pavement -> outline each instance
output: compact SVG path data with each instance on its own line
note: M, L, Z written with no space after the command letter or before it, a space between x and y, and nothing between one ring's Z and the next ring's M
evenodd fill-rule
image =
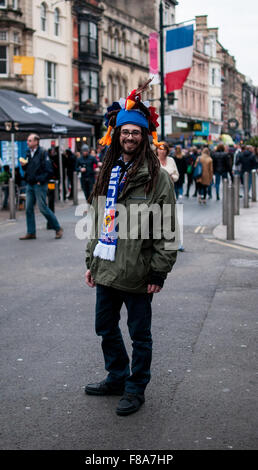
M249 201L249 208L240 208L240 215L234 216L235 224L235 237L233 241L229 241L236 244L252 248L258 250L258 203ZM225 225L219 224L214 230L213 234L217 238L223 240L227 240L227 229Z
M23 242L17 239L25 230L24 214L14 222L2 223L0 227L0 316L1 320L0 341L1 364L0 449L8 449L149 450L193 449L197 450L226 449L258 449L258 415L257 396L258 378L257 357L258 251L253 247L219 239L213 234L221 219L221 201L209 200L206 207L200 207L195 198L184 202L184 253L178 253L178 259L160 294L153 295L153 346L152 379L146 390L146 402L137 413L125 418L114 414L118 397L91 397L84 394L84 385L105 378L100 338L96 337L94 327L95 290L84 286L85 239L78 240L75 235L75 225L81 220L71 205L57 211L57 216L65 230L62 240L55 240L53 231L46 231L45 218L37 215L37 240ZM123 306L121 313L121 329L130 355L131 343L126 326L126 311Z

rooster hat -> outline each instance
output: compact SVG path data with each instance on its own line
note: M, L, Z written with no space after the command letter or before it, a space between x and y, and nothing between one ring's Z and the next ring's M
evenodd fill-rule
M152 79L150 79L137 89L135 89L130 93L126 99L122 98L117 102L113 102L113 104L107 108L107 112L105 115L106 120L105 123L107 130L106 134L98 141L103 146L111 144L112 138L111 133L114 128L127 124L134 124L148 129L149 133L153 138L153 144L159 148L163 144L158 142L158 137L156 129L159 125L157 121L158 115L155 108L151 106L148 101L142 102L141 97L141 93L147 89Z

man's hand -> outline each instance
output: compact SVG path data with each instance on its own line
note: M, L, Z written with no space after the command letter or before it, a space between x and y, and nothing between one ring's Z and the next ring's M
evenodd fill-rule
M149 284L147 289L147 293L158 293L160 292L162 288L160 286L156 285L152 284L154 285Z
M86 168L82 167L84 168L81 168L81 172L83 173L86 172Z
M91 271L89 270L87 270L85 274L85 282L88 286L92 288L96 286L94 279L92 278Z
M40 185L40 182L37 182L37 185Z

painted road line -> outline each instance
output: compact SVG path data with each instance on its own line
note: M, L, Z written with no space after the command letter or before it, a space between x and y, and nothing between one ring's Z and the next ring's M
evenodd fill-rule
M197 228L193 231L196 233L198 233L200 231L201 227L202 226L197 226L199 227L195 227Z
M200 231L200 233L204 233L206 226L203 226Z
M238 245L232 244L218 240L214 239L210 239L206 238L203 240L210 242L215 243L228 247L237 249L243 251L251 252L254 253L258 255L258 249L254 249Z

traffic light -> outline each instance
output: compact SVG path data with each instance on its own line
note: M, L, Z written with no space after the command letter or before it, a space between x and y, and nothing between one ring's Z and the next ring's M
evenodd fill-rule
M173 105L176 99L175 97L175 93L174 91L172 92L167 94L168 104L169 104Z

